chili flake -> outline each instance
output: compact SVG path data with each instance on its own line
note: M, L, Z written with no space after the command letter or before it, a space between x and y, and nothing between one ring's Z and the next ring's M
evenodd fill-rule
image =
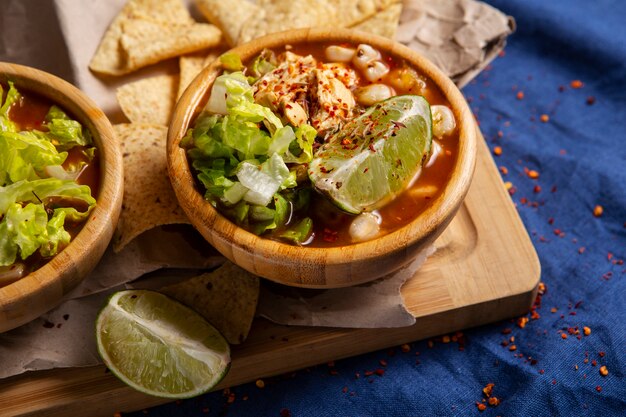
M594 207L593 214L595 217L599 217L602 216L603 212L603 207L599 205L597 205Z
M490 397L488 400L489 405L494 406L495 406L499 405L500 401L497 397Z
M265 384L263 380L262 379L258 379L257 381L256 379L255 385L259 388L261 389L265 387Z
M589 327L585 326L583 328L583 332L585 336L589 336L591 333L591 329Z
M606 366L601 366L599 370L599 373L604 377L608 376L609 372Z
M499 146L495 146L497 147L494 147L493 151L494 155L499 156L502 154L502 148Z
M518 91L516 95L516 98L519 100L523 100L524 96L524 92L522 91Z
M546 114L542 114L540 117L540 121L544 123L547 123L549 120L549 116Z
M536 179L539 178L539 172L535 170L528 170L527 172L527 176L532 179Z
M583 87L584 85L582 81L578 80L573 80L572 82L571 80L570 86L574 89L579 89Z

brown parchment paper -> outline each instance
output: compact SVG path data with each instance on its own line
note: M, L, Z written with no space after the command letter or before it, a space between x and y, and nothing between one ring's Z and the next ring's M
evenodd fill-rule
M131 286L156 289L221 264L225 259L208 245L200 246L189 237L193 232L158 227L141 235L119 253L108 250L94 272L56 309L26 325L0 335L0 379L28 371L65 367L91 366L101 363L95 347L93 326L97 313L110 293ZM96 2L82 2L71 0L56 0L43 4L38 0L5 0L0 18L0 60L30 65L59 75L81 88L105 111L114 124L125 121L115 98L115 90L128 82L159 74L179 74L178 60L171 60L122 77L97 77L88 70L88 64L107 26L123 6L126 0L111 0ZM436 63L461 87L479 73L504 47L506 38L514 28L513 20L487 5L473 0L404 0L397 40L422 53ZM284 288L269 284L263 285L258 314L282 324L347 327L394 327L411 325L416 321L402 305L401 286L435 250L430 247L411 264L386 279L353 288L315 292ZM202 20L192 6L192 0L185 0L198 22ZM346 303L348 299L359 300L358 305ZM39 46L51 45L52 49Z

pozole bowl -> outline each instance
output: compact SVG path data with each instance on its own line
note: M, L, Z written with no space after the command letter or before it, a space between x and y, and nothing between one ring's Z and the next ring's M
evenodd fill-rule
M208 242L234 263L257 275L285 285L310 288L334 288L361 284L387 275L406 265L422 251L429 247L451 221L461 204L469 188L475 164L476 142L476 124L465 100L458 88L432 63L411 49L387 39L356 31L333 29L300 29L269 35L231 50L245 62L251 60L264 50L283 48L287 45L309 48L317 43L343 45L368 44L392 59L401 60L431 80L448 103L454 115L458 132L458 153L442 192L415 218L395 231L365 242L329 247L297 246L258 236L239 227L221 214L203 195L196 182L185 150L181 146L181 141L206 104L214 81L224 71L220 59L207 67L197 76L177 103L168 134L167 151L169 176L179 202L192 223Z
M67 294L74 290L98 263L111 239L120 213L123 193L123 169L121 152L109 120L93 101L72 84L46 72L25 66L0 62L0 84L6 89L10 82L25 96L34 96L48 103L56 105L90 132L96 151L98 163L93 171L98 189L95 198L95 206L91 211L80 229L66 246L46 263L26 275L7 285L0 287L0 332L6 331L31 321L57 306Z

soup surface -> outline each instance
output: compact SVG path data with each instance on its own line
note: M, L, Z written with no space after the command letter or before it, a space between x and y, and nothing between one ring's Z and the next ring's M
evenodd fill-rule
M221 57L225 73L216 79L206 105L182 141L205 197L226 217L250 231L268 238L316 247L341 246L371 239L394 231L410 222L439 196L448 180L458 152L458 132L448 103L433 82L401 61L385 55L368 45L309 44L289 46L282 50L266 50L250 62L241 63L239 57L229 54Z
M19 90L10 82L0 86L0 286L6 285L17 280L45 264L68 244L80 230L95 205L99 181L99 166L97 150L93 145L90 132L54 103L28 91Z

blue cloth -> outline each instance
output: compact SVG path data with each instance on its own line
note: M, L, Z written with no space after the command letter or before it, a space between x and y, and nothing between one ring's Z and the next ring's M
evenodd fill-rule
M583 0L490 0L495 7L516 18L518 29L510 38L505 53L464 90L490 147L500 146L503 151L495 162L509 170L503 177L517 188L513 200L538 252L542 267L542 280L547 289L536 312L541 318L529 320L524 329L510 321L464 331L464 350L459 352L459 344L422 341L411 344L408 354L398 348L376 352L335 362L333 376L326 364L283 377L267 379L264 390L249 384L230 389L235 398L231 405L222 391L128 415L133 416L280 416L397 416L480 415L476 405L485 397L481 389L494 382L493 393L501 402L497 407L487 407L483 416L609 416L626 415L626 266L619 261L626 258L626 12L626 2L605 0L591 2ZM387 362L384 375L365 376L365 371L381 368L380 359ZM582 334L584 325L591 329L591 335L579 338L567 332L569 328ZM528 178L524 168L539 171L539 179ZM596 204L604 208L601 218L592 215ZM599 367L606 365L609 376L600 376ZM582 88L572 88L572 80L581 80ZM509 350L511 336L518 350ZM549 115L547 123L540 120L541 114ZM521 100L516 97L519 90L525 94Z

